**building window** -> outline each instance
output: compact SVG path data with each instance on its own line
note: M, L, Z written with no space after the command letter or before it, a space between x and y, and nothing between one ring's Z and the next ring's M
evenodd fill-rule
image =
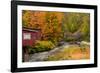
M23 33L23 39L26 40L30 40L31 38L31 33Z

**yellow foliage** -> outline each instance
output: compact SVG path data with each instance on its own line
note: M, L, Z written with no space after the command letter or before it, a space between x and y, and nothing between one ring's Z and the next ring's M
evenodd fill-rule
M73 60L86 59L90 59L90 48L86 47L85 50L85 52L81 51L82 48L77 45L72 45L74 46L69 46L68 48L64 48L64 49L48 57L48 60L52 61L53 60Z

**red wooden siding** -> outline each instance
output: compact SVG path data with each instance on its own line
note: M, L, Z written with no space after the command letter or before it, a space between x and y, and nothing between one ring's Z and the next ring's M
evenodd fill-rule
M29 46L33 46L35 44L36 40L40 40L41 38L41 34L40 30L30 30L32 31L28 30L23 30L22 33L23 34L22 37L22 42L23 46L27 46L27 45ZM24 39L24 33L30 33L31 37L30 39Z

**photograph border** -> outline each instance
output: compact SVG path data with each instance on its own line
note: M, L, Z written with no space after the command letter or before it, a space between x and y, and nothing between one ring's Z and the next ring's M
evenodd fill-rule
M95 5L88 5L74 4L55 3L40 2L26 1L11 1L11 72L19 72L32 71L36 71L51 70L66 69L81 68L98 67L97 66L97 6ZM18 23L17 20L18 17L17 12L18 5L22 5L33 6L39 6L54 7L59 7L68 8L72 8L87 9L93 9L94 11L94 25L95 23L94 28L94 49L95 47L94 52L94 64L87 64L73 65L68 65L54 66L37 67L32 67L22 68L18 68L17 63L18 63L17 60L17 48L18 48L17 44L18 36L17 38L18 34L17 36L18 31L17 24Z

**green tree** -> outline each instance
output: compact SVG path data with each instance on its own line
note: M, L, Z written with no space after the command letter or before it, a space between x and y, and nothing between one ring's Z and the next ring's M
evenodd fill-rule
M90 21L90 18L88 13L64 13L64 15L65 17L64 17L63 26L64 28L63 29L64 36L65 38L71 37L72 39L76 37L77 39L79 35L81 37L80 39L82 40L88 40L90 38L89 34L90 34L90 22L89 21ZM65 36L68 35L68 37ZM73 37L74 36L74 37ZM72 37L73 37L73 38Z
M77 31L80 27L82 23L82 18L80 13L63 13L65 14L64 23L65 30L66 30L71 33L73 33Z
M82 18L83 22L80 29L82 35L82 39L83 39L87 41L91 40L90 39L90 15L88 14L84 14L83 19Z

